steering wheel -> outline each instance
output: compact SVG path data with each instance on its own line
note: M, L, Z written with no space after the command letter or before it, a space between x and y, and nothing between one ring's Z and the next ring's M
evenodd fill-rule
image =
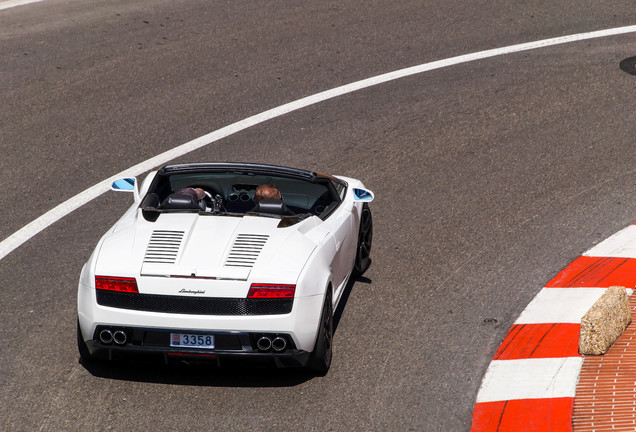
M223 203L223 197L217 193L214 195L205 188L201 187L205 194L204 201L207 208L210 208L212 213L216 213L225 212L226 210Z

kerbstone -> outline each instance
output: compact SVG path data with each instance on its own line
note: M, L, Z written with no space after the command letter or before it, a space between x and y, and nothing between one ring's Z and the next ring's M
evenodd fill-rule
M579 353L583 355L600 355L605 354L618 338L631 321L631 312L627 295L624 287L613 286L608 289L590 309L583 317L581 323L579 343Z

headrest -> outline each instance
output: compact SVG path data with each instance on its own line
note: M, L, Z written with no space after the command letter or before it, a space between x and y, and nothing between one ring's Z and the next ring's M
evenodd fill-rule
M162 202L161 207L163 209L188 209L205 210L205 207L201 208L202 204L204 206L206 205L201 201L196 201L189 195L176 193L170 195Z
M261 199L252 211L259 213L264 213L278 215L288 215L293 214L286 206L282 200L272 199Z

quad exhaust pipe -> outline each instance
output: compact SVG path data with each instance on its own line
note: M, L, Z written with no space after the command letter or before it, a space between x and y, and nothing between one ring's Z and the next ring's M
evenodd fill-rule
M273 339L267 336L263 336L257 340L257 346L260 351L268 351L271 349L276 352L280 352L284 351L287 347L287 341L284 337L278 336Z
M285 339L281 337L277 337L272 341L271 345L274 351L279 352L280 352L286 349L287 343L286 339Z
M113 335L111 331L106 329L102 330L99 334L99 338L102 343L107 344L108 344L112 343L113 339Z
M99 334L99 340L104 344L109 344L114 343L118 345L124 345L127 341L127 335L125 331L121 330L112 331L108 329L102 329Z
M118 330L114 332L113 337L114 342L119 345L123 345L125 344L127 340L127 336L125 332L121 330Z
M257 342L257 346L259 350L264 351L268 351L272 346L272 341L269 337L263 336Z

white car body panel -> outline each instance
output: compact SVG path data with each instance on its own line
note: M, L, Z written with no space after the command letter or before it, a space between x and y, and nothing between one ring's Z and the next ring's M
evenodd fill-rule
M151 172L135 195L139 197L118 222L103 236L82 271L78 288L78 319L82 339L92 347L100 344L95 335L97 327L158 329L168 331L251 333L281 333L289 336L298 351L309 353L314 349L324 300L328 289L333 290L332 303L335 311L351 273L356 256L360 215L363 203L355 200L351 188L365 188L361 181L345 177L337 177L347 183L346 191L336 209L324 221L315 214L287 227L280 227L281 218L247 214L242 216L207 214L203 212L178 212L161 214L155 221L146 219L141 205L158 173ZM246 299L252 283L296 285L290 313L266 315L222 315L149 311L98 305L95 281L96 276L136 279L139 296L190 300L194 298L219 300ZM244 254L242 247L234 245L239 236L249 243L256 237L258 246L249 246L250 262L236 265L233 256ZM165 234L172 237L168 247L163 243Z

